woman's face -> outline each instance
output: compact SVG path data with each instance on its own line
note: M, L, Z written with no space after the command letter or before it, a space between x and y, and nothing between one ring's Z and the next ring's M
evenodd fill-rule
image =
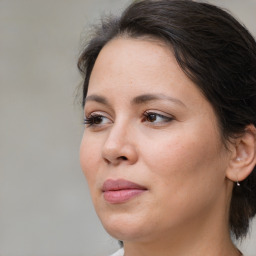
M160 42L136 39L118 38L108 43L99 54L91 75L85 107L86 123L80 151L81 166L88 182L93 202L97 213L107 231L113 236L124 241L148 241L180 232L184 229L202 228L206 225L216 225L214 221L224 214L227 201L227 197L225 171L228 164L228 153L221 141L215 114L211 105L202 95L198 88L191 82L179 67L170 49Z

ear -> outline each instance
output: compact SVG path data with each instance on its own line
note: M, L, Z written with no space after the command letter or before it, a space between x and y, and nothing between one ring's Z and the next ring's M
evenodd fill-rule
M254 125L250 125L246 127L245 132L243 135L238 138L235 139L235 142L232 146L230 162L226 171L226 177L231 180L235 182L238 182L243 180L247 178L254 168L256 164L256 129Z

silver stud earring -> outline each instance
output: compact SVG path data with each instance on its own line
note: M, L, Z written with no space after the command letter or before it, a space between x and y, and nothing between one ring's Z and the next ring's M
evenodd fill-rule
M240 186L240 184L238 180L238 176L237 178L237 186ZM240 162L241 160L241 158L239 157L237 157L237 161Z
M236 185L239 187L241 185L238 180L238 177L236 177ZM239 162L242 160L240 159L242 158L238 157L235 159Z

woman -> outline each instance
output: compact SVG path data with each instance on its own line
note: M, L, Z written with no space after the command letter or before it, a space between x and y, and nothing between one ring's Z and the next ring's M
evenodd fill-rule
M248 230L250 220L256 212L256 43L248 31L226 12L212 5L188 0L164 0L154 1L147 0L136 2L127 8L120 18L108 18L97 30L79 58L78 67L84 75L83 102L85 117L85 129L80 152L81 165L87 179L95 209L104 227L109 234L123 242L123 248L113 255L138 256L144 255L235 256L242 255L232 242L230 234L238 238L244 237Z

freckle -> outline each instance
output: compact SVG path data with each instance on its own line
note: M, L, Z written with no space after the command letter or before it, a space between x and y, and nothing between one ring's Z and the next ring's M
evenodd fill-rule
M130 86L133 86L133 81L129 81Z

